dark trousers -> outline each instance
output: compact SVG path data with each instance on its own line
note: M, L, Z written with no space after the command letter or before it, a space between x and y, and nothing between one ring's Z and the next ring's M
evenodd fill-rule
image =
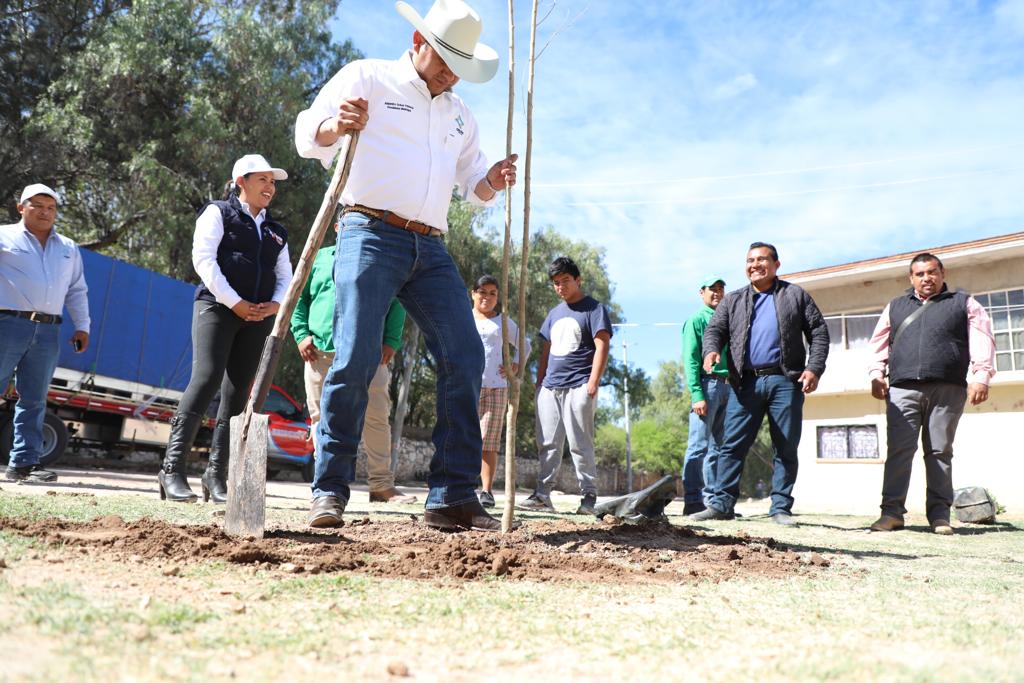
M226 421L243 410L258 366L265 340L273 328L274 317L255 322L244 321L230 309L219 303L196 299L194 303L192 326L193 353L191 377L178 408L178 413L205 413L219 388L221 393L217 419Z
M909 487L913 460L920 436L926 472L926 513L929 521L948 521L953 500L952 467L953 443L957 426L965 405L967 392L965 387L945 382L913 382L899 387L891 387L887 401L887 456L885 460L881 510L884 515L899 517L906 513L905 502Z
M767 415L773 450L773 471L770 514L790 512L793 502L792 492L797 478L798 464L797 451L801 435L803 396L800 384L783 375L770 375L758 377L745 375L739 388L729 394L725 418L723 441L719 460L714 494L709 498L709 506L721 512L732 513L739 494L741 477L746 456L754 442L763 420Z

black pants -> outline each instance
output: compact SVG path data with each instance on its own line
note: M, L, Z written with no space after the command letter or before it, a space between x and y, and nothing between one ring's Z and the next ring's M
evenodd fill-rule
M274 318L270 317L258 322L248 322L241 319L230 309L219 303L196 299L194 303L192 326L193 353L191 377L178 408L179 413L205 413L217 392L219 386L221 394L217 419L226 421L244 409L256 372L266 338L273 329Z

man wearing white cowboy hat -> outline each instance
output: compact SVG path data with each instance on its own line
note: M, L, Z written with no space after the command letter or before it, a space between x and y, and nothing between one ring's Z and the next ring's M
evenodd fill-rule
M0 393L4 392L13 375L18 395L14 416L14 444L5 476L6 480L31 483L56 481L57 475L39 465L43 449L43 428L48 387L58 362L61 315L66 305L76 329L70 340L78 354L88 347L90 323L86 287L81 256L74 241L56 232L54 226L59 198L55 191L43 184L32 184L24 189L16 207L23 220L13 225L0 226Z
M437 0L424 18L403 1L396 4L397 11L414 26L411 49L395 61L368 59L349 63L325 85L309 108L298 115L294 140L300 156L318 159L328 169L347 131L362 131L345 191L334 273L337 296L334 335L336 354L322 393L310 526L340 526L350 490L370 382L379 362L384 317L396 295L422 331L437 368L437 424L432 438L436 449L429 469L425 522L434 528L497 530L501 524L484 512L474 492L483 452L476 410L485 360L461 278L443 243L452 191L477 206L490 206L500 190L515 183L515 155L489 166L479 147L479 130L469 107L450 90L458 81L485 82L495 75L498 60L494 50L478 42L483 24L475 11L460 0Z

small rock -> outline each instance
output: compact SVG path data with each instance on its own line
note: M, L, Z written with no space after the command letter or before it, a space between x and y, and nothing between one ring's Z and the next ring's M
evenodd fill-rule
M506 559L503 555L497 555L492 562L492 572L497 576L501 576L507 574L508 570L508 563Z
M0 569L4 569L8 566L6 562L3 558L0 558Z
M740 530L735 533L735 537L739 539L748 539L750 538L749 533L745 532L747 531Z
M609 525L614 525L620 522L619 518L615 516L610 514L605 514L601 519L602 522Z
M244 614L246 611L246 604L239 602L235 602L230 605L230 609L233 613L240 614Z
M48 563L57 564L63 563L64 561L62 558L54 555L46 557L46 560Z
M279 568L282 572L294 574L301 572L302 568L293 563L286 562L281 564Z
M211 516L214 517L224 517L226 513L227 512L223 509L216 509L211 512Z
M152 599L151 595L147 594L141 598L139 606L141 610L145 610L150 606Z
M137 554L134 554L129 557L129 561L133 563L141 563L143 560L142 556Z
M162 574L169 577L178 576L180 573L180 567L177 565L172 565L167 567L162 570Z
M150 639L151 633L147 625L140 624L134 625L129 629L128 634L131 638L133 640L137 642L142 642Z
M410 521L417 522L419 521L419 519L418 515L413 514L409 514Z
M408 666L402 662L398 661L392 661L387 666L387 671L389 675L399 677L408 677L410 674Z
M824 557L820 554L816 552L811 552L809 559L809 563L815 566L826 567L830 566L829 560Z

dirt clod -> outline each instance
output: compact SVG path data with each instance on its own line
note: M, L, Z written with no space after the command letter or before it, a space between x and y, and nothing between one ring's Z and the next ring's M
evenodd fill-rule
M398 661L392 661L387 666L387 671L389 675L399 677L410 677L410 672L408 666L402 662Z

